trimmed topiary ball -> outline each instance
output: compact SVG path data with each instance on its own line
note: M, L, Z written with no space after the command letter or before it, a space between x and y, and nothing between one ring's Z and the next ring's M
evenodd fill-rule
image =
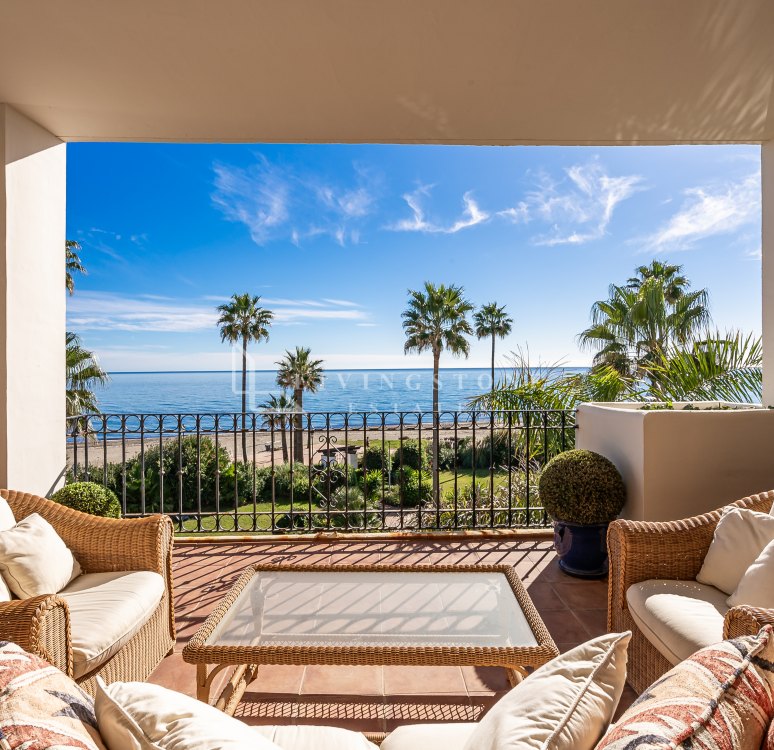
M623 508L626 498L625 486L620 473L611 461L598 453L586 450L570 450L557 455L547 463L540 476L539 483L539 495L545 509L554 520L581 525L606 523L616 518Z
M76 482L65 486L51 496L52 500L73 509L96 516L115 518L121 518L121 506L115 493L99 484L92 482Z

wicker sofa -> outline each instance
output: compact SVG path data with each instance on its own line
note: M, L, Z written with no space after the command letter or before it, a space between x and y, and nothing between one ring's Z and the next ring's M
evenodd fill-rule
M152 613L140 628L129 637L116 642L117 649L91 669L74 662L70 606L65 595L49 595L0 602L0 640L12 641L55 665L93 694L98 676L106 682L144 680L174 647L175 631L171 561L173 530L170 519L161 515L139 519L119 519L99 518L76 511L41 497L16 491L0 490L0 495L6 499L17 521L33 513L38 513L51 524L81 564L85 580L105 580L105 591L114 597L122 595L110 573L149 571L159 576L145 576L157 582L156 596L146 610ZM101 596L97 589L91 596ZM91 593L80 591L81 596Z
M713 538L714 531L723 509L691 518L669 522L645 522L618 520L610 524L607 538L610 562L607 630L615 632L631 630L633 635L629 648L629 667L628 682L638 692L642 692L673 666L674 662L668 659L641 630L630 610L627 594L630 588L647 581L695 581ZM756 633L763 625L774 622L774 611L736 605L723 613L722 634L718 633L714 640ZM774 501L774 490L744 498L726 507L745 508L761 512L770 512Z

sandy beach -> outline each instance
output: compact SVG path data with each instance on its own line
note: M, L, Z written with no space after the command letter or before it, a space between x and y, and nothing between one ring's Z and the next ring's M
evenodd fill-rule
M144 444L146 450L154 446L169 445L177 441L177 434L168 434L160 438L158 433L146 433L144 439L129 436L122 438L109 435L106 440L98 433L89 437L87 444L81 439L76 447L69 441L67 449L68 466L72 468L75 458L81 467L87 459L90 466L101 466L105 463L119 463L139 455ZM360 429L320 431L304 432L304 445L305 459L311 447L315 463L322 457L320 451L325 448L351 446L361 453L366 439L372 444L378 444L382 441L394 441L393 448L400 439L419 439L420 431L413 425L402 430L396 426L370 428L365 431ZM272 433L265 431L248 431L247 436L248 460L254 461L260 467L282 462L281 435L277 430L272 444ZM224 431L217 434L218 445L226 449L232 459L242 453L240 432ZM471 424L458 425L456 432L453 425L445 424L440 431L441 441L473 436ZM432 431L429 425L421 429L421 440L432 439ZM489 427L477 425L475 432L482 437L489 433ZM215 441L215 434L202 432L202 437ZM184 437L196 434L183 432Z

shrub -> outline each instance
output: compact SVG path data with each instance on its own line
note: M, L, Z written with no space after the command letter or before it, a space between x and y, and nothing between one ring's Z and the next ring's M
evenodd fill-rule
M115 493L99 484L92 482L74 482L63 487L52 495L51 499L56 502L79 511L96 516L115 518L121 518L121 507Z
M291 483L294 501L302 501L308 499L309 491L309 469L305 464L297 463L293 465L292 484L291 480L291 464L281 464L274 467L274 480L275 498L277 502L289 501L291 496ZM266 502L270 502L272 498L272 475L270 466L258 470L264 477L260 499Z
M253 476L254 463L250 462L246 464L241 462L227 464L226 468L221 471L219 483L219 493L221 507L228 506L233 507L234 501L234 482L236 477L239 500L239 504L251 502L253 498L253 482L255 482L255 497L258 502L265 493L266 475L261 468L256 468ZM203 506L208 502L214 504L214 476L211 483L212 487L212 496L206 500L203 491ZM196 497L194 488L194 501Z
M358 477L360 487L367 499L371 499L379 495L383 484L385 480L384 476L381 470L377 469L373 469Z
M512 433L510 449L507 430L495 430L493 435L487 432L482 438L476 440L475 463L475 469L488 469L491 465L497 468L511 466L514 460L516 445L516 434ZM468 469L472 469L474 464L473 443L471 438L465 438L460 444L458 451L459 466Z
M305 531L308 527L308 515L297 513L292 514L288 513L284 513L276 518L274 533L291 533L295 531Z
M389 473L392 468L392 457L387 447L380 443L370 445L365 448L361 463L366 470L377 470Z
M478 482L459 489L456 496L453 489L444 493L441 500L440 524L442 528L461 528L494 526L499 527L509 527L539 524L543 517L543 510L540 504L539 492L535 483L538 475L534 473L530 473L529 492L526 472L522 470L514 470L509 477L497 476L493 496L490 496L489 481ZM527 498L529 494L530 504L529 514L527 510Z
M313 472L313 495L321 496L327 498L340 487L347 484L354 485L359 481L362 471L349 468L337 463L324 466L316 466Z
M585 450L571 450L560 454L551 459L542 471L539 482L540 497L547 512L556 520L582 525L607 523L615 518L622 510L626 497L626 492L622 477L612 462L599 454Z
M160 500L163 477L163 511L179 510L179 498L182 493L182 512L195 511L198 507L199 487L201 492L202 509L211 510L215 508L216 469L220 472L219 491L220 504L233 506L234 500L233 474L228 473L231 462L227 450L220 444L216 450L214 441L208 437L190 436L164 442L162 454L157 445L145 449L144 458L140 454L126 461L126 488L127 506L136 511L141 510L143 486L146 512L157 512L161 510ZM115 478L118 483L116 491L121 492L122 478L119 472ZM240 494L247 489L241 484Z
M440 470L444 471L453 470L458 464L458 453L453 444L447 441L445 441L440 443L439 448L438 465Z
M411 508L416 507L423 503L428 502L432 500L432 478L430 474L426 472L421 472L409 467L404 467L397 472L395 481L398 491L398 501L404 507Z
M325 515L318 515L314 517L314 525L319 528L343 528L366 529L376 527L380 522L380 513L370 506L362 491L356 487L341 487L332 494L330 501L321 503L322 510L329 513Z
M122 465L117 462L109 462L105 467L90 465L88 474L83 466L79 466L77 472L71 468L66 472L65 481L67 485L78 482L93 482L109 489L114 492L119 499L119 503L122 495L121 486L122 488Z
M430 463L429 458L429 454L426 441L422 441L422 445L416 440L410 439L403 441L401 446L397 449L393 457L392 464L395 470L399 471L401 467L417 470L429 468Z

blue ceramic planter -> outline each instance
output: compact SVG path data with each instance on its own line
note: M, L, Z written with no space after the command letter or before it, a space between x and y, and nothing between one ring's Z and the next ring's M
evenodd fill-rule
M608 558L606 542L608 523L601 524L581 525L567 523L560 521L554 521L554 544L559 558L559 565L562 570L569 575L583 578L597 578L604 577L608 570Z

